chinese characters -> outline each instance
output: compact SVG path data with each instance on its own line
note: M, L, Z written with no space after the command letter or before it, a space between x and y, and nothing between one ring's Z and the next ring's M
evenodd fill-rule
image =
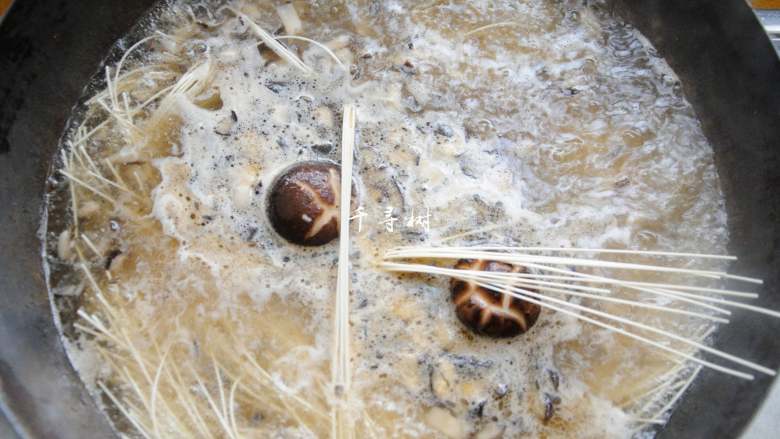
M400 210L392 206L387 206L382 210L383 216L376 224L383 227L386 232L392 233L403 228L410 229L424 230L426 232L430 232L431 220L430 208L426 207L422 210L417 211L413 208L403 217L396 215L397 212L400 216ZM358 232L361 232L367 217L369 216L363 205L356 207L349 219L349 220L357 223Z

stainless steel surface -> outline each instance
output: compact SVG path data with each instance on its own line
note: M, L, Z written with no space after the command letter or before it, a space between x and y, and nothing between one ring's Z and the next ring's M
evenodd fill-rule
M766 399L744 433L741 439L764 439L776 437L780 431L780 385L776 380Z
M780 53L780 10L757 10L756 13L758 17L768 34L776 50Z
M17 435L8 421L2 413L0 413L0 439L17 439L19 435Z

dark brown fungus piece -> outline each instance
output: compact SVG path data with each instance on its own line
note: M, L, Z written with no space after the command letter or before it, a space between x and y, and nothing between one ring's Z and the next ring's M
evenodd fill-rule
M546 424L552 419L555 414L556 410L556 406L561 403L561 398L557 396L545 393L543 399L544 404L545 408L543 420L543 423Z
M110 270L113 262L118 256L122 255L122 251L118 249L112 249L106 256L104 265L104 269L106 270Z
M540 313L540 306L492 289L481 287L470 281L454 279L451 282L451 296L456 308L456 313L460 321L476 333L496 338L508 338L524 333L535 324ZM524 268L501 262L481 260L460 259L455 266L456 269L512 273L521 273L526 271Z

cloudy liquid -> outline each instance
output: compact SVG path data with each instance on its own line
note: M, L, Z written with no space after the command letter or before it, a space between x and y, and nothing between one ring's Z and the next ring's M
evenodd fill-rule
M726 244L725 213L710 148L673 72L639 34L593 5L562 2L387 2L294 4L303 25L299 35L327 44L348 72L315 45L297 40L283 40L315 73L307 76L260 47L248 24L211 4L189 10L175 2L159 21L166 35L144 45L142 59L129 61L125 72L144 69L113 84L131 103L113 117L94 102L84 114L85 127L67 138L86 150L69 158L66 168L87 185L61 185L51 196L62 208L51 212L52 287L72 360L122 432L145 431L165 437L279 437L324 437L330 435L330 370L338 243L312 248L295 247L274 233L266 217L266 191L281 170L302 160L339 160L342 105L356 103L358 131L354 171L358 193L351 235L350 320L353 412L357 437L629 437L644 425L635 419L647 416L632 400L666 373L686 373L651 349L545 308L532 330L508 341L475 336L456 319L446 278L388 273L375 267L384 252L398 245L493 243L497 244L657 249L719 254ZM682 333L706 333L700 321L583 301L587 305L646 323L658 323ZM274 3L237 6L268 32L281 27ZM200 79L193 87L159 101L154 94L178 82L185 71ZM75 313L77 309L110 325L112 337L102 335ZM121 111L149 100L153 103L120 122ZM667 278L639 273L634 280L663 281ZM84 135L105 118L110 121L84 141ZM112 108L110 95L92 90Z

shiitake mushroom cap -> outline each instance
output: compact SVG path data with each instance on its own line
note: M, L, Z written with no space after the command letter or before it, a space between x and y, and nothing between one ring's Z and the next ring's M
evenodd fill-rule
M506 338L513 337L526 332L536 323L541 310L540 306L495 290L478 286L474 282L457 279L451 279L451 296L456 308L456 315L462 323L476 333L496 338ZM454 268L458 269L496 272L519 273L528 272L525 268L501 262L485 260L461 259L456 264Z
M271 187L267 204L267 212L271 225L278 234L289 242L305 246L317 246L326 244L339 236L339 207L340 167L334 163L322 161L308 161L299 163L287 168L276 179Z

